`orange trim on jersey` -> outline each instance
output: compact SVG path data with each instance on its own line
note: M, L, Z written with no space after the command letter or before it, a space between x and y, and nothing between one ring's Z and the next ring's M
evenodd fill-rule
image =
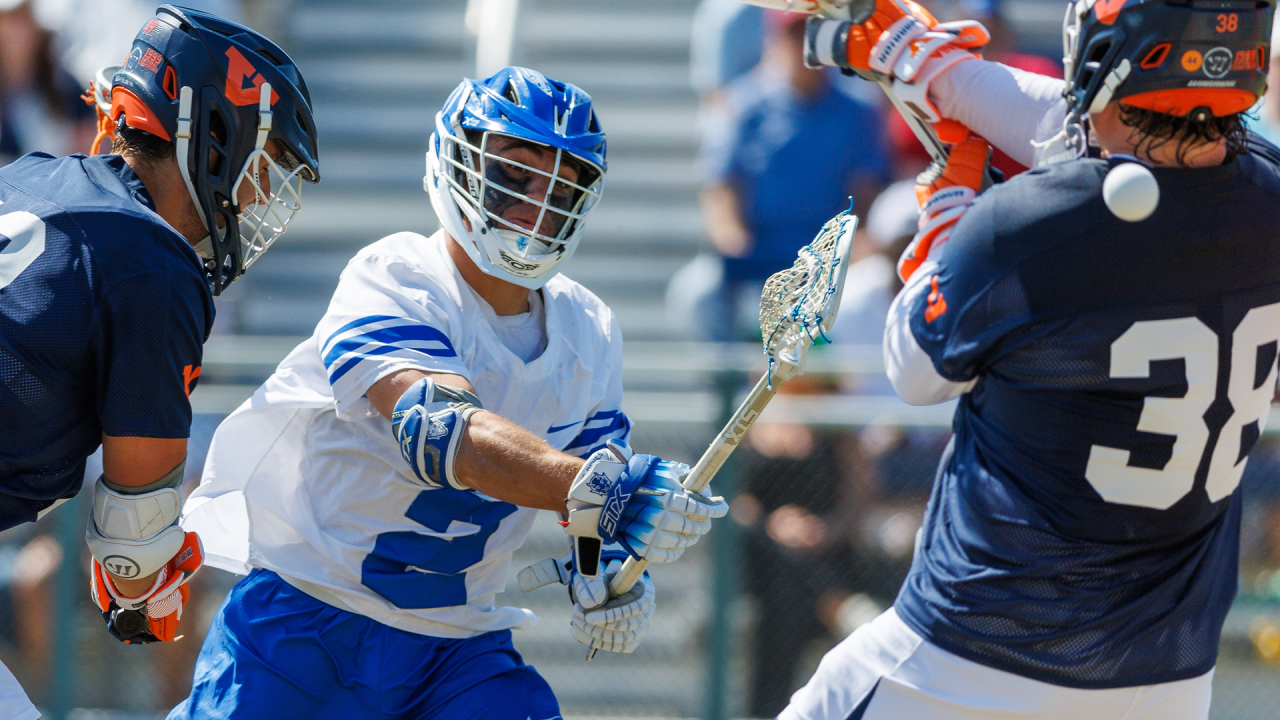
M927 323L931 323L942 315L946 313L947 309L945 298L939 288L938 283L938 276L934 275L931 279L931 292L927 298L927 305L924 316Z
M1218 118L1246 111L1256 103L1257 95L1246 90L1231 88L1181 88L1155 91L1120 98L1121 103L1162 113L1178 116L1183 116L1198 107L1208 107Z
M184 386L188 398L193 390L193 383L201 376L202 366L196 366L188 365L183 367Z
M149 108L138 96L128 89L122 86L117 86L112 89L112 101L110 119L116 123L122 113L126 115L128 125L133 128L145 131L157 136L166 141L172 141L171 137L155 114Z

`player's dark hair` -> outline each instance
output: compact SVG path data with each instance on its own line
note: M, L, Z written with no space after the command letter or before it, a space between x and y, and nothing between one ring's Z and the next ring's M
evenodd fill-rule
M148 163L158 163L176 155L175 144L151 133L127 126L126 115L122 114L115 130L112 150L113 154L128 155Z
M1135 144L1135 155L1142 156L1175 142L1175 159L1179 166L1187 167L1186 158L1190 150L1197 146L1225 140L1227 163L1247 151L1248 134L1241 113L1218 117L1209 112L1199 113L1193 111L1184 116L1178 116L1120 103L1121 121L1133 130L1139 141Z

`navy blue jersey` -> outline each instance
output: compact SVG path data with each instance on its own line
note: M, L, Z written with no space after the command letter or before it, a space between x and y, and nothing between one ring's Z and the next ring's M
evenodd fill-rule
M1240 504L1237 486L1250 451L1264 426L1275 387L1280 326L1280 172L1260 155L1246 155L1231 163L1208 169L1155 169L1162 195L1156 212L1144 222L1124 223L1106 210L1100 190L1109 162L1085 159L1028 172L982 194L954 229L929 292L921 292L910 308L911 331L940 374L951 381L977 383L959 402L951 447L939 469L918 553L895 606L904 621L942 648L985 665L1060 685L1089 688L1143 685L1199 676L1215 665L1221 627L1236 590Z
M0 169L0 530L35 518L37 511L80 490L86 457L98 447L102 435L186 439L191 418L188 394L200 371L202 346L213 320L213 303L199 258L187 242L157 215L137 175L117 156L72 156L58 159L36 152Z

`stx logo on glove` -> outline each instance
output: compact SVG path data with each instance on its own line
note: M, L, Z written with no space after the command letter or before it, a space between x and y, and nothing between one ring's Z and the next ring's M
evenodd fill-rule
M631 492L623 487L629 483L617 482L611 489L602 511L599 523L600 536L610 543L616 538L618 525L623 511L631 497Z

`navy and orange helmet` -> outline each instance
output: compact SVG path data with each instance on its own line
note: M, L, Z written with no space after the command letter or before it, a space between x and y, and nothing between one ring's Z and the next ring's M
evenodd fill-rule
M191 195L209 233L208 240L199 244L214 294L220 293L278 238L300 206L300 181L319 182L317 134L308 89L296 65L279 46L250 28L195 10L163 5L137 35L124 65L111 77L109 120L115 128L121 123L175 143L178 160ZM254 200L241 207L236 189L246 181L254 187ZM264 148L269 140L275 140L279 151L273 159Z
M1275 0L1076 0L1068 5L1063 31L1066 96L1074 117L1099 111L1113 100L1162 113L1199 120L1236 114L1248 110L1266 91L1266 77Z

